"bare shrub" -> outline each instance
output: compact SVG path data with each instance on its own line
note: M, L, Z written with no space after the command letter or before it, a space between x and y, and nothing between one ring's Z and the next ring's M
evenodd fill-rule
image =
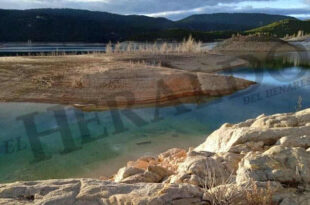
M55 74L47 75L48 74L44 75L35 76L32 78L32 82L38 85L39 85L40 88L50 88L54 86L57 82L61 81L64 77L65 76L64 73L53 73Z
M113 53L112 43L110 41L106 46L106 53L109 54Z
M204 198L212 205L275 205L272 201L272 197L274 192L269 183L266 188L260 188L253 182L249 183L251 184L241 186L233 183L224 184L210 189L205 192Z
M129 42L127 46L126 52L129 53L133 52L134 51L134 47L132 43L133 42Z
M168 51L168 47L167 43L163 43L161 47L160 48L160 53L163 54L167 53Z
M303 37L304 35L304 31L303 30L299 30L297 34L297 37Z
M82 78L75 78L77 79L73 79L72 83L72 87L75 88L83 88L84 86L84 84Z
M201 42L196 42L192 36L188 36L190 37L188 39L184 39L182 43L169 43L165 42L161 44L160 44L156 42L152 44L135 44L131 42L129 42L125 48L118 42L114 47L114 51L113 48L112 44L110 41L106 46L106 52L107 54L118 53L130 54L134 53L147 54L166 54L171 53L175 54L186 53L197 53L202 52L201 48L202 44Z
M121 45L118 41L115 45L114 53L121 53L122 52Z
M267 183L267 187L265 188L259 188L256 183L252 182L249 188L245 190L245 194L246 204L249 205L273 205L272 198L272 197L274 193L273 189L271 187L270 182Z
M204 196L204 200L209 202L210 205L273 205L272 201L272 197L275 191L270 187L270 182L268 182L266 188L259 188L254 181L250 181L242 185L237 185L235 181L235 176L232 174L227 178L226 174L221 177L218 176L219 173L224 173L217 169L208 169L210 173L208 173L205 182L204 190L205 190Z
M231 184L227 184L225 185L221 185L208 190L204 195L204 199L209 202L210 205L233 205L240 204L241 199L244 197L244 192L236 185Z

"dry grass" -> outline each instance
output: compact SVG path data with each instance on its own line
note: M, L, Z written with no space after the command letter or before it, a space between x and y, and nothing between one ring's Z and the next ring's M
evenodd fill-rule
M83 82L82 78L76 78L72 80L72 87L75 88L81 88L85 87Z
M103 54L103 53L111 55L112 54L171 54L169 53L178 54L203 53L202 42L198 41L198 42L190 35L189 38L184 40L180 43L166 43L168 42L160 43L156 43L151 44L147 43L136 43L132 42L124 43L117 42L115 45L111 42L107 43L105 52L101 51L89 51L85 54L93 55L94 54ZM28 56L58 56L77 55L79 52L72 52L68 53L64 51L54 51L47 53L42 52L40 53L28 53ZM15 56L19 56L18 54Z
M274 191L271 187L268 181L266 188L259 188L254 181L249 181L248 183L241 185L236 184L235 176L232 174L228 177L220 171L222 170L214 168L216 169L207 169L211 171L209 171L205 180L205 187L204 185L205 194L204 199L208 201L210 205L273 205L272 201L272 197L274 193Z
M302 40L310 37L310 34L308 33L306 33L302 30L300 30L296 33L291 35L287 34L286 35L283 39L285 40L298 39Z
M206 190L205 195L210 205L275 205L272 201L272 197L274 193L269 182L266 188L259 188L253 181L247 185L239 186L233 183L230 183L222 185Z
M49 88L53 87L54 84L59 81L63 79L64 78L64 74L62 73L55 73L51 75L42 75L34 76L31 81L38 85L42 88Z
M164 42L164 43L145 44L135 44L131 42L127 43L127 45L118 43L113 46L111 43L107 44L106 53L109 54L115 53L120 54L118 53L130 54L134 53L141 54L164 54L175 53L173 54L200 53L204 51L201 48L202 44L203 43L195 41L191 35L188 39L184 39L182 43L168 43Z
M273 189L271 187L270 182L267 183L267 187L265 188L259 188L256 183L252 182L250 185L250 187L245 190L245 193L247 205L273 205L272 201L272 197L274 193Z

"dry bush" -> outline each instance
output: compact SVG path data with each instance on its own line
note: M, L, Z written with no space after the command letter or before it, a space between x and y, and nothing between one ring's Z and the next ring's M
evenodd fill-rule
M299 30L297 34L297 37L303 37L304 35L304 31L303 30Z
M76 78L74 79L73 79L72 83L72 87L75 88L83 88L84 86L84 84L82 78Z
M134 47L132 43L133 42L129 42L129 44L127 46L126 52L129 53L133 52L134 51Z
M189 37L186 41L184 38L184 41L179 45L180 49L177 49L184 53L194 53L201 52L201 44L203 43L199 42L197 42L191 37L193 36L189 36Z
M272 201L272 197L274 193L273 189L271 187L270 182L267 183L267 187L265 188L259 188L256 183L252 182L250 187L245 190L245 194L246 204L249 205L273 205Z
M204 199L208 201L210 205L235 205L239 204L240 200L244 197L243 191L238 189L239 187L233 185L226 184L228 185L221 185L216 187L209 190L205 193Z
M110 41L106 46L106 53L109 54L113 53L112 43Z
M122 51L121 46L122 45L118 42L115 44L114 53L120 53Z
M298 38L301 39L305 39L310 37L310 35L302 30L299 30L298 32L291 35L288 34L287 33L283 39L285 40L289 40L297 38L298 40Z
M55 74L47 75L43 75L35 76L32 78L32 82L40 86L40 88L50 88L54 86L57 82L61 81L64 77L65 76L64 73L53 73Z
M205 184L204 188L205 192L204 199L208 201L210 205L232 205L239 201L244 196L244 192L240 189L240 187L235 184L233 175L232 175L227 179L224 175L221 177L215 177L216 173L218 174L222 170L218 169L207 169L210 170L205 180Z
M210 205L275 205L272 201L272 197L274 193L269 182L266 188L259 188L253 181L251 184L247 185L240 186L235 184L226 184L215 187L208 190L204 193Z
M49 77L47 76L36 76L32 78L32 82L38 85L39 85L40 88L51 88L53 84L53 83Z
M228 177L219 169L215 167L214 169L209 169L205 180L205 184L204 188L205 192L204 196L204 200L208 201L210 205L273 205L272 201L272 197L274 193L273 189L271 187L268 181L266 188L259 188L255 182L251 181L245 184L241 185L237 185L235 181L235 176L232 174Z
M130 54L134 53L147 54L159 54L178 53L176 54L185 53L197 53L202 52L201 45L203 44L200 42L196 42L190 35L188 39L184 39L182 43L170 43L164 42L166 43L159 44L155 42L154 44L135 44L131 42L128 43L127 46L123 46L119 43L115 44L114 49L113 48L112 43L107 44L106 51L107 54L118 53Z

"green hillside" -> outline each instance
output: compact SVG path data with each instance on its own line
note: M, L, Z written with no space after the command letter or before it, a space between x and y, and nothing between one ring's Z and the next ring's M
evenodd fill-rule
M301 30L304 31L306 33L310 33L310 21L303 21L299 20L285 19L287 20L282 20L278 22L273 23L266 26L261 27L251 30L250 30L245 33L268 33L273 35L277 35L279 37L284 37L287 35L293 35L299 33L297 32Z
M243 31L267 25L271 23L286 19L298 20L292 17L280 15L275 15L256 13L216 13L214 14L205 14L193 15L186 18L177 22L176 22L179 28L201 31Z

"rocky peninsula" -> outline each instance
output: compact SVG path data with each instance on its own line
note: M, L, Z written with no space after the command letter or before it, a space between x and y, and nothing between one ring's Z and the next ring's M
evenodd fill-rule
M130 162L109 179L64 179L28 182L18 182L0 185L0 204L53 204L57 205L66 204L140 204L205 204L209 205L226 204L233 204L244 205L253 204L306 205L310 203L310 108L295 113L279 114L268 116L262 115L238 124L225 124L207 137L206 141L196 148L191 148L187 151L182 149L172 149L155 157L146 157Z
M233 57L218 54L206 53L153 53L143 52L77 55L7 57L0 58L0 87L3 88L0 93L0 102L36 102L71 105L87 110L96 109L108 109L123 106L143 105L166 102L171 100L199 95L210 97L223 96L248 87L254 83L245 80L216 74L215 72L225 68L246 65L246 61Z

